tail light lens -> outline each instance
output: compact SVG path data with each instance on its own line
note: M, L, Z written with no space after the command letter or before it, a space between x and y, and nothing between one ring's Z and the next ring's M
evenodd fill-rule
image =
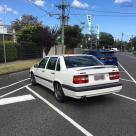
M109 76L110 80L115 80L120 78L119 72L112 72L108 74L110 75Z
M73 77L73 83L75 84L79 84L88 83L89 82L88 77L88 75L77 75Z

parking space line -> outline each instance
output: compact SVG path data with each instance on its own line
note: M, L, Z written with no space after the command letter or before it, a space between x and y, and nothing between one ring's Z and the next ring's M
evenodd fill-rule
M23 80L21 80L19 81L6 86L1 87L0 90L10 87L19 83L29 80L31 78L27 78Z
M13 97L12 97L0 99L0 105L13 104L14 103L28 101L36 99L30 94L26 95L19 96Z
M129 73L121 64L122 63L118 62L122 69L125 71L135 84L136 84L136 81Z
M26 87L27 86L31 85L32 84L28 84L26 85L21 87L17 89L5 94L0 96L0 99L11 94L16 92Z
M126 81L134 83L134 81L126 79L124 79L120 78L120 80Z
M122 97L126 99L128 99L132 101L135 101L136 103L136 99L134 99L130 97L125 96L117 93L112 93L115 95Z
M84 135L89 136L94 136L92 134L80 125L71 118L64 113L52 104L40 95L30 88L31 87L26 86L26 88L36 96L50 107L55 111L69 122L84 134Z

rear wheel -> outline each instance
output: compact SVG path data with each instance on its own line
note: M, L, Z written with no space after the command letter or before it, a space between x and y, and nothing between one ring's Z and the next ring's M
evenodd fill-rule
M35 77L33 73L31 73L31 83L32 85L36 85L37 84L36 81Z
M66 100L66 96L65 96L63 91L62 88L61 84L57 82L54 84L54 94L57 101L61 102L65 102Z

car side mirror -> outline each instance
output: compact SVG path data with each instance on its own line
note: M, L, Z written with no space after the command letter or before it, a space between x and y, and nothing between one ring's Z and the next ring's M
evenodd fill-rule
M38 68L39 65L38 64L34 64L34 68Z

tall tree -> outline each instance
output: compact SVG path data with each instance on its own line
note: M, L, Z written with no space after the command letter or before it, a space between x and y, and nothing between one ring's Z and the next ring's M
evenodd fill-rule
M136 49L136 36L134 37L129 40L129 44L131 45L131 49L132 47L135 51Z
M114 43L114 39L112 35L108 33L104 32L101 32L100 35L99 44L101 47L102 49L103 47L107 49L107 48L111 48L112 47Z
M16 19L16 20L11 22L12 28L14 28L16 32L20 30L28 25L33 24L39 24L37 25L42 26L42 23L38 21L38 18L31 15L23 15L20 19Z
M66 47L73 48L78 47L82 42L82 40L83 36L81 32L81 28L77 25L73 25L75 26L69 26L65 27L65 43Z
M37 31L42 30L43 27L38 24L29 24L25 26L16 33L17 38L17 42L25 41L26 42L33 42L33 38L32 37L34 33L35 35Z
M43 28L36 31L35 30L35 34L34 32L32 38L34 42L35 42L41 46L42 46L44 53L45 51L46 56L53 45L54 47L57 38L58 36L58 31L57 27L50 28L48 27L43 27Z

